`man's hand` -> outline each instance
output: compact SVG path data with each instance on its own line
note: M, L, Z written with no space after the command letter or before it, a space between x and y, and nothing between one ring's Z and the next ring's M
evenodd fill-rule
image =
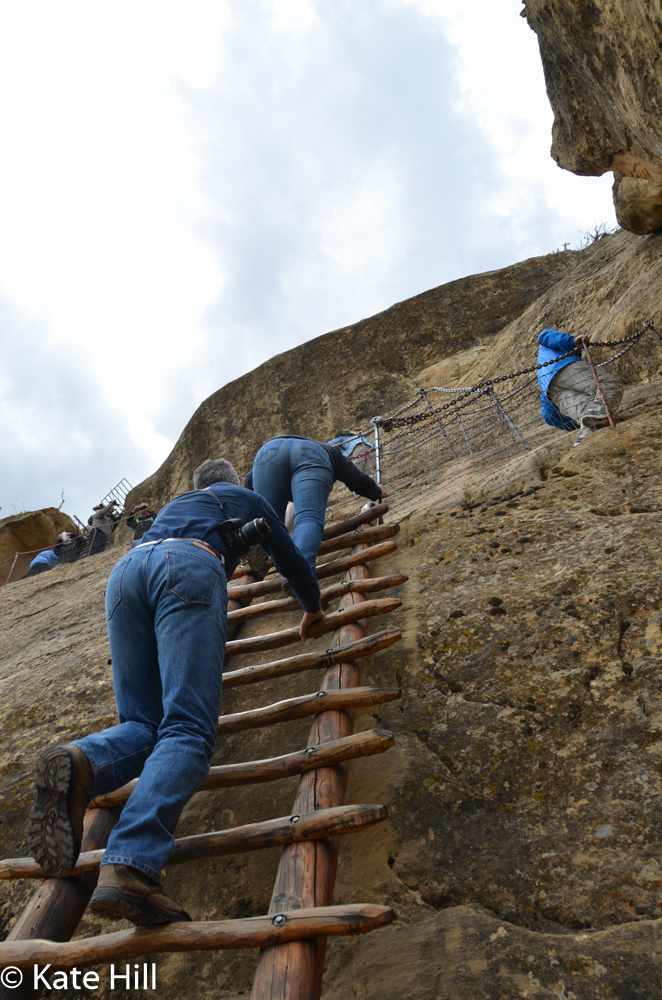
M581 335L574 338L574 345L575 349L582 347L583 342L590 343L590 338L587 336Z
M384 498L387 496L387 488L380 484L381 497Z
M300 625L299 632L302 641L305 641L307 637L307 631L308 629L314 621L324 619L325 615L324 611L320 609L318 612L313 613L305 612Z

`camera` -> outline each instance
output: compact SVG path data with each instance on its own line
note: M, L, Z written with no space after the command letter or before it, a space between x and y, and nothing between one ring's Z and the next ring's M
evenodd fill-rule
M228 554L233 557L240 557L246 555L250 548L263 542L271 533L271 528L265 518L257 518L244 524L240 518L231 518L219 524L219 531Z

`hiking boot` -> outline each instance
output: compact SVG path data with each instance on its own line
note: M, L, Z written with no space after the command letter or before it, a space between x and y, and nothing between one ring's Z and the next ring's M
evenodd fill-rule
M592 428L585 426L580 428L575 439L573 447L575 447L582 443L587 437L593 433Z
M255 545L250 548L247 555L247 560L250 567L260 580L266 576L268 568L268 555L261 545Z
M295 596L294 595L291 585L287 579L283 578L281 583L280 590L289 597Z
M54 877L66 877L74 867L80 852L85 811L90 799L94 780L91 766L84 752L74 745L50 746L41 751L36 760L34 781L37 791L36 798L28 818L27 837L29 851L46 875Z
M177 922L191 921L190 915L166 896L161 885L136 869L124 865L111 863L101 866L98 883L88 906L94 913L114 919L127 919L137 925L150 925Z

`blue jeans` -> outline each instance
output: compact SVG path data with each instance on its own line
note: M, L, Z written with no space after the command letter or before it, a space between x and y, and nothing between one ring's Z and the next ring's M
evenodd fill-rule
M132 549L113 568L106 590L106 609L119 725L75 741L88 757L94 774L93 796L116 789L135 777L141 777L109 838L102 864L116 863L133 866L157 881L174 844L173 833L183 808L206 775L215 746L220 705L227 618L227 587L223 563L188 540L170 540Z
M287 503L292 499L295 509L293 541L315 571L315 562L323 535L327 501L333 482L333 473L331 460L326 450L316 442L306 439L275 438L263 445L255 457L253 469L253 489L270 503L279 517L284 520Z

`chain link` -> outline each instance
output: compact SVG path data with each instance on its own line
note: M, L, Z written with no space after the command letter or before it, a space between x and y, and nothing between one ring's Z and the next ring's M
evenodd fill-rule
M481 381L447 403L433 409L433 414L437 415L451 409L455 412L475 402L477 393L478 397L492 392L493 386L537 371L572 356L577 351L574 347L571 351L542 363L530 366L499 376ZM605 341L592 343L592 347L613 347L627 345L624 349L612 358L602 362L601 366L610 363L632 348L648 329L660 337L651 320L646 320L638 332L620 340L609 342ZM388 432L396 427L412 426L432 418L430 411L401 417L394 415L390 417L373 419L373 423ZM464 403L459 402L469 396ZM401 413L405 406L396 412Z

